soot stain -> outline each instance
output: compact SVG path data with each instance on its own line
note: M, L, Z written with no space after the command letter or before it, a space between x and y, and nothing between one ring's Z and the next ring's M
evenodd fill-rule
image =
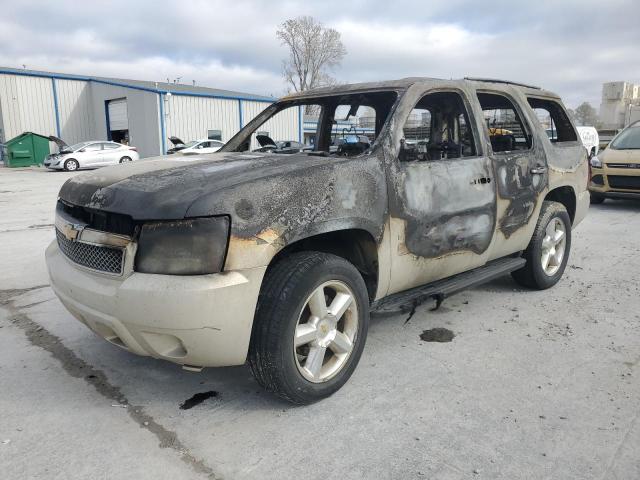
M436 327L428 330L424 330L420 335L420 339L426 342L438 342L442 343L447 342L451 342L455 335L451 330L444 328L440 327Z
M194 395L190 398L186 400L181 404L180 404L179 408L183 410L188 410L210 398L217 397L219 392L213 391L204 392L198 393Z

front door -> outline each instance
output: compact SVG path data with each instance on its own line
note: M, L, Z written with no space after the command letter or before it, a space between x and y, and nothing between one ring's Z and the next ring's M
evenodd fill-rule
M390 162L389 189L390 193L391 277L389 294L440 279L483 265L486 261L494 235L496 220L496 192L492 163L479 139L478 125L472 111L467 94L462 91L429 91L418 93L410 89L405 98L414 98L414 102L397 110L398 124L402 129L395 156Z
M77 156L81 167L92 167L101 165L103 161L103 152L101 143L93 143L86 146L81 150Z

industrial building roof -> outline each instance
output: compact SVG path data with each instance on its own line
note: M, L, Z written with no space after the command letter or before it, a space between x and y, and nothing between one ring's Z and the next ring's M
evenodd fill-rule
M272 102L276 100L275 98L234 91L184 84L115 78L79 75L12 68L6 67L0 67L0 74L8 74L59 79L87 81L146 91L161 94L165 94L170 93L175 95L238 99L243 100Z

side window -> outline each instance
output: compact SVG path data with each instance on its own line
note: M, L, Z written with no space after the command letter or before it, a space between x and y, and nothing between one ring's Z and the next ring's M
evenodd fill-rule
M410 113L405 122L399 148L399 160L404 161L424 161L461 158L476 156L476 146L467 110L460 95L453 92L437 92L423 96Z
M562 142L572 142L577 141L577 136L568 116L562 106L557 102L552 100L529 97L528 102L546 131L548 136L553 143Z
M102 150L102 144L100 143L96 143L85 146L83 149L85 152L89 152L98 151Z
M102 144L102 148L105 150L111 150L116 149L120 147L120 145L115 143L110 143L110 142L108 143L104 143Z
M523 150L528 150L532 148L532 142L530 133L530 129L526 126L511 100L504 95L488 93L478 93L478 97L484 116L484 120L488 130L494 153Z

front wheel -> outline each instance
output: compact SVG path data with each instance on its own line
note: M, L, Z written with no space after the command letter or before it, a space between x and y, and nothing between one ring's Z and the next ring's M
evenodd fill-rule
M78 170L79 166L79 164L77 160L73 159L69 159L65 161L64 166L64 170L69 171L74 171Z
M520 284L527 287L540 290L552 287L560 280L566 267L571 247L571 221L566 209L561 203L550 201L544 201L533 236L524 254L526 265L522 268L512 273L513 278Z
M249 352L249 364L256 379L264 388L293 403L308 404L329 396L343 386L356 368L364 347L368 328L369 312L369 302L367 290L362 276L352 264L338 256L317 252L300 252L286 257L270 268L264 280L257 307Z
M119 163L127 163L132 161L131 157L125 156L120 159Z

